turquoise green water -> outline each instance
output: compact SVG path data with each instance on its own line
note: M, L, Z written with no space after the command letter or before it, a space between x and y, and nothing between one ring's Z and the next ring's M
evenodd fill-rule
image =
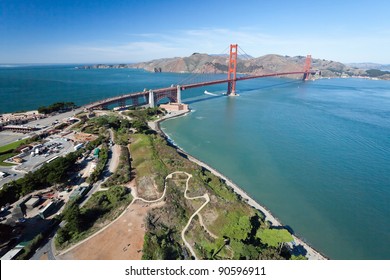
M304 83L270 79L240 84L240 97L223 97L191 104L193 112L185 117L167 121L162 124L164 131L182 148L225 174L250 194L256 200L271 210L285 225L289 225L298 235L329 257L335 259L390 259L390 83L383 81L349 80L335 79Z
M204 90L219 94L227 90L222 85L182 92L194 111L185 117L166 121L161 125L174 141L185 150L216 168L230 178L310 244L333 259L390 259L390 82L349 79L320 80L306 83L284 79L259 79L239 83L240 96L233 98L204 95ZM0 68L0 113L32 109L58 101L72 101L80 105L119 94L151 88L166 87L183 79L185 75L164 73L157 74L128 69L78 70L71 66L36 66L29 67Z

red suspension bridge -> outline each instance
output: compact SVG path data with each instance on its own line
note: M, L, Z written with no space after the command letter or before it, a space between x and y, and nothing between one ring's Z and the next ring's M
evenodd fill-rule
M307 55L302 71L286 72L267 74L237 77L238 45L236 44L231 44L229 57L227 78L225 79L206 81L174 86L146 91L130 93L98 101L90 104L85 107L88 109L104 109L111 105L119 105L119 107L125 107L127 102L130 101L133 106L137 106L143 104L148 104L152 107L155 107L162 99L167 98L170 102L181 103L181 92L185 90L195 88L219 84L227 83L227 95L232 96L236 96L236 83L239 81L268 77L272 77L290 75L303 75L303 79L304 81L308 80L310 76L317 72L311 70L311 55Z

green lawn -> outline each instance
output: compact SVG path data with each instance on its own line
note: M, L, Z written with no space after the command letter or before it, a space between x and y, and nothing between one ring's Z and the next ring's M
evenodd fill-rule
M4 154L1 154L0 157L0 166L13 166L14 164L4 162L4 160L5 160L13 156L17 155L17 153L8 153Z
M21 139L23 140L19 140L15 142L5 145L0 147L0 154L8 151L11 151L17 148L22 144L26 142L27 139Z

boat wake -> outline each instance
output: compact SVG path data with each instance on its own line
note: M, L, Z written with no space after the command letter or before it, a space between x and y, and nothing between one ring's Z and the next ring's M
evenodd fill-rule
M205 89L204 94L205 94L213 96L218 96L218 94L213 93L209 92L206 90Z

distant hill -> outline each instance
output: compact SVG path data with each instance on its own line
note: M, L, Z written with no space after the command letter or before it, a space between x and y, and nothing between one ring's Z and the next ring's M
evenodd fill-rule
M179 57L158 59L146 62L131 64L104 65L102 64L82 67L85 68L133 68L142 69L152 72L198 73L227 73L228 56L222 55L211 55L199 53L194 53L190 56L186 57ZM237 68L237 72L245 74L259 75L280 72L285 72L302 71L304 66L305 60L305 56L297 56L293 57L274 54L270 54L255 58L249 56L238 57ZM359 64L349 65L329 60L313 58L312 61L312 69L321 71L322 77L353 77L360 76L373 77L383 79L390 79L390 76L388 72L368 71L367 70L376 68L367 67L369 68L357 67Z
M375 69L385 71L390 71L390 64L386 64L370 63L349 63L348 66L365 70Z

